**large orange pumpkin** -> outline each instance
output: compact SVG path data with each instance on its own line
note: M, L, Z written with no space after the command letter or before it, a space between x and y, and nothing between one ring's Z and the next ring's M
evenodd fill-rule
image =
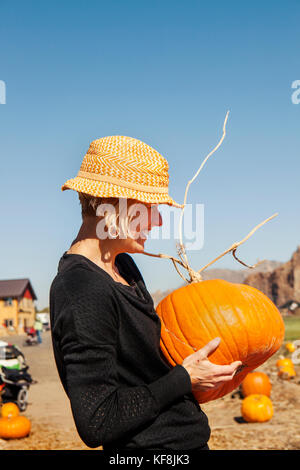
M244 380L243 380L241 385L242 395L246 397L252 394L262 394L270 397L271 393L271 389L272 387L268 375L262 372L255 371L255 372L248 373Z
M247 397L242 401L241 408L241 413L244 420L248 422L264 422L270 420L274 414L272 402L269 397L259 394L252 394Z
M191 283L172 292L159 303L156 309L161 321L161 350L171 365L182 364L184 358L200 349L215 337L221 337L221 342L218 348L209 358L211 362L225 365L238 360L242 362L242 368L230 381L215 389L202 392L193 392L199 403L207 402L223 396L238 387L248 373L263 363L278 350L282 343L284 336L284 325L280 312L269 298L257 289L244 284L235 284L222 280L216 279Z
M24 416L17 416L10 418L0 418L0 438L5 439L13 439L22 438L28 436L30 432L31 428L31 423L29 419Z

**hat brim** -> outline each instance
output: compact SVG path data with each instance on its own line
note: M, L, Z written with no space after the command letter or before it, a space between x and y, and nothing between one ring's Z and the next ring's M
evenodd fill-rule
M61 188L62 191L70 189L96 197L115 197L119 198L133 199L141 202L157 204L165 204L179 208L183 208L182 204L177 203L166 193L143 192L143 191L131 189L106 182L95 181L77 176L77 177L67 180Z

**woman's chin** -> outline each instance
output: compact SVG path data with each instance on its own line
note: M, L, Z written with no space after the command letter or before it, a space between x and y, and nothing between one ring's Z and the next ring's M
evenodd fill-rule
M139 238L134 240L132 238L129 249L131 250L127 252L136 253L140 253L144 251L144 245L146 241L147 240L143 238Z

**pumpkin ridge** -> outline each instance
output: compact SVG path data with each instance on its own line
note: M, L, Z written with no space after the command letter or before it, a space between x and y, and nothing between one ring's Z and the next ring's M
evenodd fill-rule
M258 310L263 308L265 316L269 320L268 323L268 327L269 327L268 331L270 331L270 326L273 322L272 315L270 318L268 309L266 307L265 302L260 302L258 306L258 304L255 296L255 301L251 302L254 307L256 313L256 317L259 319L259 323L261 324L259 312L260 311ZM270 353L273 349L274 343L273 339L274 335L270 335L269 333L269 337L272 336L272 340L268 342L272 343L268 345L268 348L266 352L268 358L270 355ZM253 289L246 289L248 290L250 295L251 295L251 290ZM274 308L273 304L271 308ZM259 293L261 294L260 290Z
M210 314L210 310L208 308L206 303L198 291L196 289L196 291L204 306L207 313L208 313L208 317L210 317L209 312ZM222 338L223 336L218 324L214 324L214 325L219 334L219 337ZM218 348L219 350L218 352L223 356L225 363L225 365L228 361L227 358L220 348ZM223 343L226 347L229 353L230 358L231 356L230 350L229 348L225 341L223 341ZM209 332L209 336L210 336L212 340L215 336L214 334L211 334L211 332L208 327L207 329Z
M266 296L260 291L258 291L261 298L262 298L263 302L260 302L259 305L255 295L254 296L255 300L253 303L256 313L256 315L260 323L261 315L259 315L259 308L263 307L265 313L265 317L269 319L268 323L269 327L271 323L273 329L273 333L274 331L274 325L273 327L274 319L274 314L273 316L274 310L274 306L276 309L276 307L273 302L271 302L269 298ZM257 295L257 289L256 289L251 286L246 285L247 294L249 291L249 295L251 295L251 291L252 292ZM268 349L268 350L273 349L273 347L276 341L276 339L274 343L274 334L270 335L268 335L272 337L271 345ZM270 308L269 310L267 307L267 303L269 304Z
M260 291L256 289L251 286L246 285L246 292L248 297L251 297L251 293L257 294L257 290L261 298L259 303L258 303L256 295L254 295L254 299L251 303L254 308L256 316L261 325L261 317L259 314L260 310L258 310L263 308L265 317L268 319L268 331L270 331L270 324L273 324L274 320L273 318L274 308L277 309L274 303L270 301L271 300ZM267 360L274 353L274 349L279 349L276 345L277 341L274 341L274 326L272 325L273 328L272 333L268 334L269 341L268 348L263 352L264 360L259 362L256 367ZM270 313L266 304L269 303L270 309Z
M212 297L213 298L215 302L214 302L217 308L218 313L219 315L222 319L228 333L231 337L232 338L236 348L237 354L239 357L239 348L236 342L236 340L229 326L228 326L226 321L220 308L219 302L216 301L216 298L213 294ZM231 302L231 299L229 299L229 305L230 305L233 312L235 312L235 308L233 306ZM229 348L227 349L229 349L230 357L231 357L230 362L233 362L234 359L231 352ZM226 296L226 288L225 291L225 295L228 299L230 297ZM222 291L222 297L224 294L223 289ZM213 291L210 291L210 295L211 293Z
M201 316L202 315L197 315L197 319L199 321L200 319L201 330L204 331L206 330L210 338L213 336L208 326L203 320ZM209 311L204 303L202 298L200 295L200 294L197 289L192 288L192 292L197 295L194 296L197 297L202 303L204 307L205 311L209 313ZM198 345L197 350L199 350L199 346ZM201 345L202 348L205 345ZM197 312L195 313L197 314Z
M201 317L196 313L198 313L196 307L193 313L194 313L197 320L198 322L200 319L201 325L201 330L204 331L208 331L208 336L210 337L211 335L209 330L206 326ZM192 284L186 287L189 288L191 299L193 298L193 293L195 296L195 293L198 300L197 289L192 288ZM191 339L190 338L187 345L190 345L190 347L195 350L199 350L199 345L196 341L194 346L189 344L191 343ZM189 305L189 306L192 310L194 307L194 302L191 301ZM180 332L182 335L184 339L186 339L184 335L182 329ZM193 314L191 313L188 315L190 316Z
M176 301L174 306L172 295L174 293L171 293L171 296L170 296L174 314L176 319L177 324L179 328L180 333L181 333L184 340L185 345L189 348L193 347L189 344L191 342L185 336L182 328L178 321L180 318L180 313L178 316L178 313L176 311ZM177 333L176 335L177 339L180 343L180 337L179 339ZM174 332L173 334L175 334ZM182 359L183 361L183 358Z
M246 355L248 358L249 352L249 348L250 342L247 325L245 321L245 317L244 315L240 315L239 311L233 306L232 301L230 298L230 304L235 313L238 318L239 322L243 325L245 333L245 335L247 339L247 351ZM240 290L243 285L239 284L238 284L239 289L237 289L237 286L234 286L236 292L240 295ZM229 296L228 295L227 290L225 290L225 295Z
M273 350L275 344L276 338L274 341L274 333L273 316L273 311L269 310L266 305L267 304L263 303L263 307L265 312L265 315L268 319L269 317L269 327L271 324L270 333L271 340L270 343L269 350Z
M251 312L252 320L254 316L257 321L259 325L259 331L261 331L262 327L261 317L260 317L258 305L256 302L255 295L253 299L253 296L251 290L247 288L249 286L245 285L246 287L244 290L244 284L243 286L242 284L243 288L241 291L241 295L243 299L244 302L249 303L250 303L252 308L254 311ZM251 366L250 366L252 370L256 367L261 364L261 360L258 365L257 361L256 360L254 366L251 359ZM259 305L261 306L261 301Z
M177 349L176 344L179 342L176 340L176 336L174 332L174 334L170 334L169 331L169 327L168 329L165 327L166 329L167 335L172 344L173 349L174 348L173 352L174 352L181 358L182 357L180 353ZM169 312L169 310L172 310L172 314L174 314L174 310L172 300L171 302L171 297L172 296L168 297L166 301L168 305L166 310ZM176 360L173 353L173 355L171 356L175 363L175 364L179 362L178 359ZM162 308L162 318L164 313ZM164 320L164 325L165 325L165 321ZM176 318L175 314L174 317L175 318ZM173 331L173 326L172 329Z
M254 297L255 300L253 301L252 299L252 305L254 305L254 308L256 315L261 328L261 318L260 309L262 309L262 305L265 313L267 311L265 307L265 302L260 302L258 306L258 302L256 301L256 297ZM251 290L248 289L248 290L251 296ZM271 321L267 322L269 323L269 324L273 322ZM267 318L269 318L269 315L267 315ZM261 291L258 292L261 294ZM270 329L270 324L269 327ZM269 332L269 329L268 330Z
M211 333L211 331L209 327L206 322L205 323L200 314L198 317L202 326L202 330L206 330L208 333L208 335L212 340L214 336L215 338L215 335ZM209 310L202 297L197 289L193 289L193 290L195 293L197 298L200 299L200 303L201 301L204 308L204 309L208 315L209 318ZM205 345L201 346L202 347ZM222 354L224 357L223 353Z
M245 335L247 339L247 350L246 357L250 356L249 355L249 351L250 341L247 324L247 319L245 318L245 314L241 315L239 311L233 306L232 301L230 298L230 304L232 308L235 312L238 319L244 327ZM240 296L241 300L244 300L244 298L241 294L241 289L245 286L242 284L236 284L234 287L238 295ZM224 294L228 296L227 289ZM247 364L244 365L247 367Z
M176 322L176 334L173 327L171 332L171 329L169 335L171 339L174 349L181 359L181 363L183 360L182 354L180 348L180 344L184 343L189 350L191 348L188 341L184 335L182 331L178 322L178 314L175 307L176 301L173 302L174 292L172 292L169 297L168 299L169 303L168 308L168 315L170 310L172 311L172 314ZM167 332L170 331L168 327Z

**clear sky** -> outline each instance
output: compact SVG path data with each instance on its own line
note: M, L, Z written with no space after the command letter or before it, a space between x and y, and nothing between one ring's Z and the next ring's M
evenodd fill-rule
M0 203L1 217L0 279L29 277L37 294L39 309L48 305L48 293L60 257L75 237L80 226L80 209L77 194L72 191L61 192L61 185L76 174L91 140L108 135L121 134L141 139L161 152L169 161L170 193L179 203L183 201L186 183L195 173L206 155L219 140L226 111L230 110L226 138L221 147L208 162L190 189L188 203L204 203L204 244L201 250L189 252L192 267L200 268L244 236L256 225L276 212L280 215L260 229L239 251L238 255L250 265L261 259L287 261L300 243L299 176L300 105L292 102L292 83L300 78L300 4L299 0L230 1L141 1L129 0L93 1L65 0L46 2L27 0L0 0L0 80L6 84L6 104L0 104L0 145L1 167ZM140 255L133 255L150 291L176 287L182 283L171 262ZM147 240L146 251L176 254L174 240ZM243 267L228 255L213 266L239 269Z

